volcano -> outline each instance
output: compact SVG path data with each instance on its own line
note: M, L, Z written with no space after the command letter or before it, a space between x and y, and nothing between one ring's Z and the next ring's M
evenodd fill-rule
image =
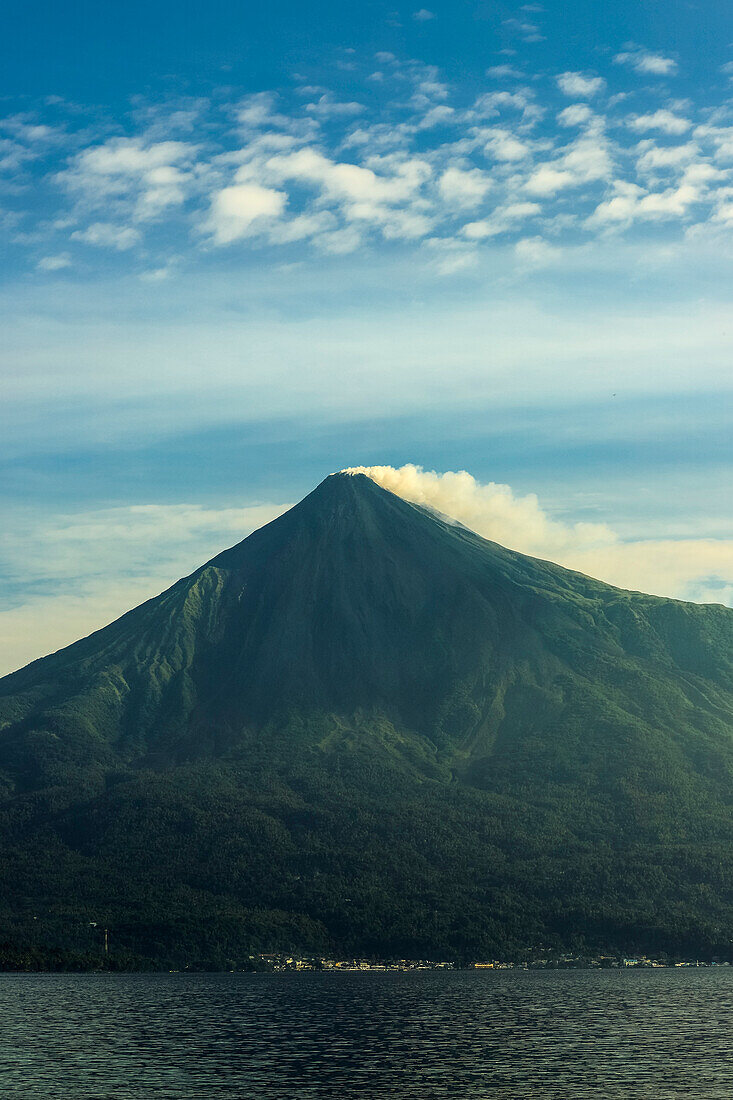
M93 635L0 680L0 940L6 953L95 952L94 926L109 928L114 956L153 966L238 966L254 952L282 950L464 959L487 954L514 958L533 951L634 951L730 955L732 934L733 611L627 592L489 542L461 525L390 494L363 474L333 474L295 507L154 598Z

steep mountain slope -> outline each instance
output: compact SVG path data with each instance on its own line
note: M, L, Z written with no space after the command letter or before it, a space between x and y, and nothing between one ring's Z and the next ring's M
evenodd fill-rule
M385 953L515 951L541 943L727 951L731 944L731 779L733 772L733 611L628 593L503 548L387 493L363 475L332 475L294 509L107 628L0 681L0 821L6 841L1 871L0 938L82 946L92 919L115 928L115 943L155 960L233 961L253 946L340 947Z

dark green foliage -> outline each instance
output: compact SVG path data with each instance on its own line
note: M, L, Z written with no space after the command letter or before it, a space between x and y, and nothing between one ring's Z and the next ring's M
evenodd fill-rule
M0 681L0 967L73 966L249 966L254 952L284 950L456 958L520 954L531 948L730 954L732 934L733 612L624 592L555 566L510 552L386 493L365 477L336 475L289 513L103 630ZM104 957L99 928L109 928L111 955Z

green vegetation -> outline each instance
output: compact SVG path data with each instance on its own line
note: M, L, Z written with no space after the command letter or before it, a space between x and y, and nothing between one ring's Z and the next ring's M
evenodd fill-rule
M277 950L406 957L519 957L530 948L730 956L733 936L731 777L733 770L733 612L623 592L561 568L513 553L386 493L365 477L332 476L296 508L109 627L0 681L0 968L115 966L246 966L250 954ZM109 929L110 954L104 955L103 928Z

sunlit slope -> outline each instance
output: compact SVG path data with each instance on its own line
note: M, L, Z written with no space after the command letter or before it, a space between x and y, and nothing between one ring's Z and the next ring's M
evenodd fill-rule
M733 611L629 593L507 550L385 492L365 476L333 475L295 508L107 628L0 681L0 787L10 846L5 874L22 876L21 896L6 900L6 921L19 937L29 899L45 898L51 935L62 936L58 907L86 913L107 904L131 946L154 958L207 943L202 926L226 928L216 940L232 952L281 937L387 950L500 950L543 939L720 944L730 941L730 798L733 751Z

